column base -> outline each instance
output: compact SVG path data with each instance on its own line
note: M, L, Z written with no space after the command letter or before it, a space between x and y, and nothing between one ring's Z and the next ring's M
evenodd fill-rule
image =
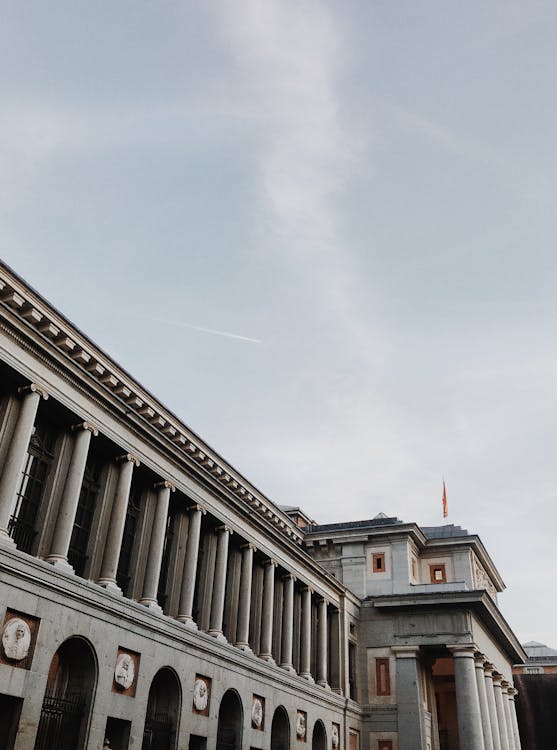
M216 630L210 630L206 632L213 637L219 642L224 643L228 643L228 642L222 631Z
M50 563L54 567L57 569L70 574L75 575L75 572L73 568L69 563L67 559L59 556L51 555L46 558L46 562Z
M272 655L270 654L259 654L259 658L260 658L270 664L276 665L276 663Z
M240 649L241 650L245 653L252 654L253 652L248 643L243 643L239 642L235 644L236 648Z
M7 532L5 529L0 529L0 545L4 546L11 549L16 549L16 545L13 539Z
M198 630L198 626L195 622L192 617L188 616L179 616L175 619L179 622L185 627L192 630Z
M100 579L97 581L97 585L98 585L113 593L118 595L123 596L123 592L114 579Z
M280 664L280 667L287 672L293 674L297 673L292 664L288 663L286 664Z
M306 680L307 682L311 684L315 684L315 682L313 676L308 672L304 673L301 673L299 676Z
M327 690L331 690L331 688L329 684L325 681L318 681L316 684L321 687Z
M156 599L140 599L139 602L141 604L157 615L163 615L163 611Z
M337 687L333 688L332 687L332 692L333 692L341 696L345 695L344 694L342 689Z

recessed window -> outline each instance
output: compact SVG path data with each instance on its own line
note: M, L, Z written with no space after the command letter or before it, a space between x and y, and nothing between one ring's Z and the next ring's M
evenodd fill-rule
M446 572L444 564L439 564L435 565L430 565L430 577L431 583L442 583L446 582Z
M377 696L387 696L391 694L390 679L389 658L376 658L376 692Z
M372 559L373 569L372 567L374 573L378 573L385 572L385 553L374 553Z
M378 750L393 750L393 744L392 740L379 740L378 743Z

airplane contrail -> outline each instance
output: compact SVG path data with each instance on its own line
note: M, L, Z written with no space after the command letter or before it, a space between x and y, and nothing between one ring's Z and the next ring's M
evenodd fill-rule
M237 334L199 326L185 322L165 319L152 316L140 315L140 317L165 324L188 328L197 331L244 341L251 343L261 344L262 340Z

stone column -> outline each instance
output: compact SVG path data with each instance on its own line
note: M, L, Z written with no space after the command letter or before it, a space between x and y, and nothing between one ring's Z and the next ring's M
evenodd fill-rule
M485 658L482 654L476 654L475 659L476 678L478 691L485 750L494 750L493 745L491 721L486 688L484 668Z
M415 750L426 747L426 737L422 690L422 683L419 660L419 647L411 646L394 646L392 650L396 658L396 682L398 713L398 750Z
M509 750L515 750L514 739L514 729L511 718L508 691L511 686L507 681L502 681L501 685L503 705L506 723L507 735Z
M157 492L157 499L149 547L142 594L140 603L160 614L162 610L157 601L157 596L160 573L164 548L170 493L176 490L174 486L170 481L162 481L155 484Z
M502 675L494 671L493 676L493 682L499 730L501 750L510 750L507 732L506 720L503 701L501 684L502 680Z
M460 750L484 750L484 745L480 704L476 679L474 660L475 646L465 644L449 647L453 654L454 662L459 738Z
M27 387L18 389L18 393L23 395L19 414L7 453L0 481L0 543L11 545L15 544L9 535L8 530L9 521L13 512L15 497L25 463L30 440L32 435L40 398L48 399L48 394L41 387L33 383Z
M494 667L492 663L486 662L484 665L484 670L486 689L486 693L489 711L492 734L493 750L501 750L501 743L499 726L496 703L493 680Z
M318 643L317 676L317 684L323 687L328 687L328 676L327 672L328 658L328 632L327 609L327 600L323 598L318 601Z
M121 590L117 584L116 577L122 542L134 466L139 466L139 459L129 452L115 459L120 463L119 474L108 527L100 574L98 584L121 594Z
M88 421L71 427L76 433L73 449L55 526L49 554L45 561L70 572L74 571L68 562L67 557L84 476L91 436L99 433Z
M197 625L193 620L192 614L196 580L200 538L202 515L206 512L202 506L196 504L187 509L190 513L186 548L186 552L183 566L178 613L176 619L192 629L197 629Z
M247 652L251 652L249 641L249 630L251 606L252 576L253 578L253 558L256 547L252 543L248 543L242 546L242 558L238 612L236 642L235 646Z
M263 600L261 630L260 649L260 657L265 660L274 663L272 652L272 638L273 622L274 600L274 583L275 569L277 565L276 561L269 559L265 563L263 590Z
M222 641L226 641L223 631L223 622L226 587L226 579L228 563L228 554L229 538L232 532L228 526L223 525L214 530L218 533L214 576L211 603L209 627L209 634Z
M515 698L518 692L514 687L510 687L508 693L509 691L509 702L512 726L513 726L513 732L514 738L515 750L521 750L521 743L516 711L516 707Z
M314 682L311 672L311 659L312 605L312 589L306 586L301 593L301 621L300 644L300 676L312 683Z
M294 598L294 589L295 577L289 573L284 578L284 589L283 600L282 623L281 652L281 661L280 666L290 672L295 672L292 659L293 653L293 620Z

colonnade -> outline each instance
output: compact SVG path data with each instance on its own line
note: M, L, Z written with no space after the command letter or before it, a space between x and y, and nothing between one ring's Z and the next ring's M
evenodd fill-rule
M288 672L295 672L293 653L295 618L294 598L296 587L300 598L296 624L300 637L298 670L301 677L329 688L329 666L334 680L333 688L341 693L340 611L333 603L315 593L309 585L299 580L261 550L259 556L264 565L258 656L274 664L273 643L277 636L275 581L278 569L282 579L281 617L278 626L280 666ZM99 433L90 422L81 422L71 428L74 435L71 457L46 560L55 566L72 572L68 554L92 437ZM49 397L39 385L33 384L20 390L21 406L0 479L0 543L14 544L9 532L9 525L40 401ZM110 510L110 518L97 583L118 592L117 573L134 470L139 464L138 458L130 452L117 457L118 474ZM140 603L155 611L162 611L157 599L171 495L176 487L162 476L154 483L155 501L149 541L146 545L146 559ZM207 511L199 503L182 509L188 516L185 552L180 580L176 620L195 630L200 625L194 621L194 605L202 529L202 517ZM229 566L229 544L233 528L216 520L213 530L217 537L214 566L210 573L211 584L209 624L207 632L219 640L226 640L223 628ZM251 653L250 634L253 582L256 546L247 540L241 544L241 566L234 646Z
M458 731L460 750L521 750L515 703L516 690L477 649L474 644L447 646L453 657L456 694ZM415 737L421 737L421 747L426 746L424 713L416 708L423 705L425 696L421 695L422 685L419 676L421 667L420 646L401 646L392 648L397 660L397 671L399 727L399 750L409 750L415 747Z

